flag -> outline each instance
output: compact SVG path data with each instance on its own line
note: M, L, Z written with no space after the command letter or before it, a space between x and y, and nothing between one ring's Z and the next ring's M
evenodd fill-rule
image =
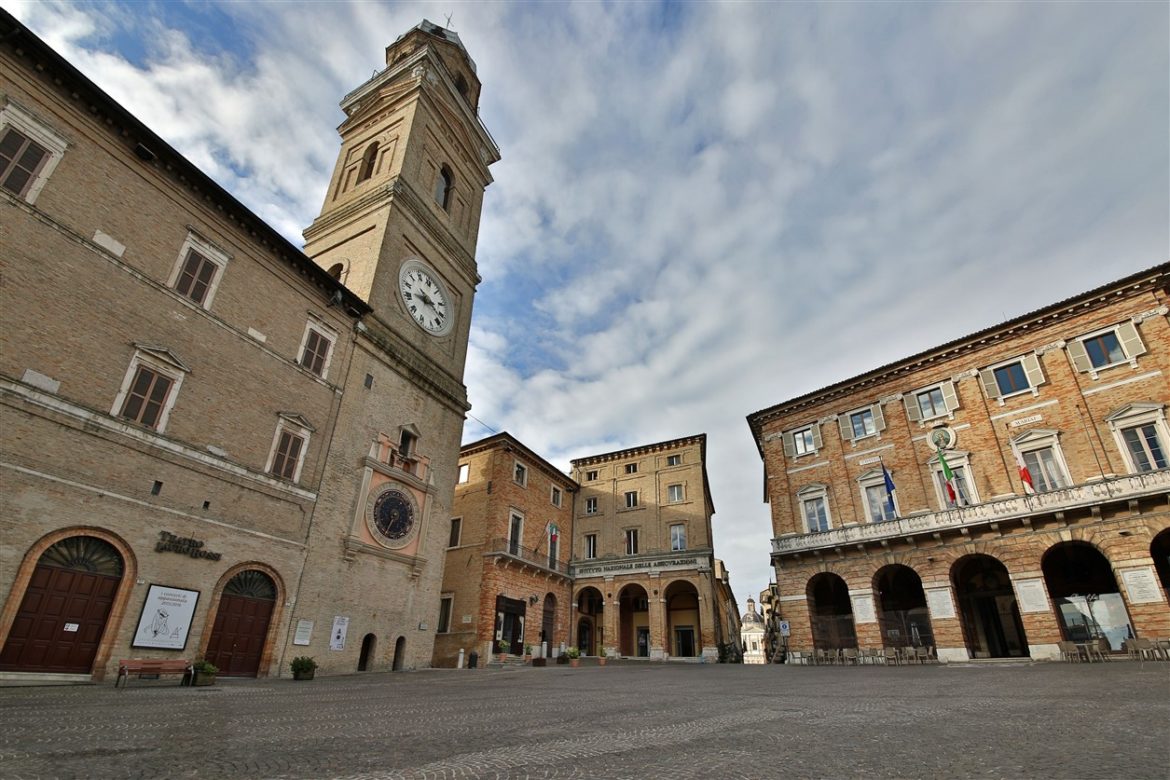
M938 456L945 481L945 485L949 502L954 505L958 505L958 496L955 476L946 461L941 449L938 449Z
M550 537L550 541L555 544L558 540L558 529L555 524L549 523L548 526L548 530Z
M894 499L894 492L896 488L889 472L882 462L882 469L887 498L886 503L889 511L892 516L896 517L896 511Z
M1030 473L1020 454L1016 452L1016 458L1019 471L1019 476L1023 484L1024 490L1026 495L1034 495L1036 492Z

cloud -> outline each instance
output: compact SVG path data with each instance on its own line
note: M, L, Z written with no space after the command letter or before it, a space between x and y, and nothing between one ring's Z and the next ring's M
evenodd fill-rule
M465 377L473 406L467 439L505 428L563 468L571 458L701 432L708 433L717 553L726 560L739 601L766 587L770 522L746 414L1166 260L1170 247L1167 7L1163 4L771 4L460 4L454 22L484 80L481 114L504 153L485 198L477 256L481 275ZM383 47L434 9L424 4L330 3L326 26L318 4L266 4L109 6L18 3L14 12L105 89L294 241L317 213L337 152L338 99L380 67ZM212 47L200 30L223 19L232 24L223 44Z

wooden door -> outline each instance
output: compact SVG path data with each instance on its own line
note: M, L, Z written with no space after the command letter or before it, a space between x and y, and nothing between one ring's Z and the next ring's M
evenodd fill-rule
M0 656L0 670L26 672L71 673L90 674L121 577L38 563L35 568Z
M225 594L221 598L205 658L219 668L219 675L253 677L258 674L274 604L272 600Z

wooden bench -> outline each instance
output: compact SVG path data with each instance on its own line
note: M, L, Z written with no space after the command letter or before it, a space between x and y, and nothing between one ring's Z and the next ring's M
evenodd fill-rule
M175 674L184 675L184 680L188 679L186 675L192 670L190 661L183 659L162 659L148 658L146 659L124 659L120 661L115 687L124 680L123 688L127 684L131 674L147 674L152 675Z

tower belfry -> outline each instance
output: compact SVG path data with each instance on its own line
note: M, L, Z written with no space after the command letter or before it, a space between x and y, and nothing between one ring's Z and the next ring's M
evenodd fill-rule
M473 62L456 33L425 20L386 48L386 68L347 95L340 104L347 117L339 128L341 148L319 217L304 231L306 253L370 304L380 324L421 351L456 378L461 378L477 274L475 252L483 194L492 177L487 167L499 159L499 151L477 114L481 85Z

